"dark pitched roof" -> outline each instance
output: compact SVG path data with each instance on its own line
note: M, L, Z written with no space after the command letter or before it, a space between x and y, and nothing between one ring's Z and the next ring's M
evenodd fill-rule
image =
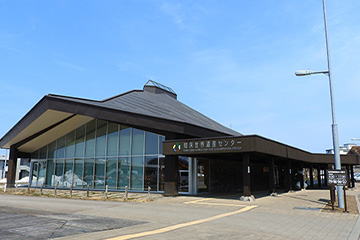
M223 133L226 135L240 136L241 134L220 124L197 111L184 104L172 97L166 94L156 94L140 90L135 90L101 101L97 101L86 99L55 95L48 95L49 97L59 99L67 100L110 109L158 118L178 122L189 124L196 126Z
M240 136L241 134L218 123L195 110L187 106L176 99L176 93L169 92L165 89L157 89L156 86L145 86L143 90L133 90L101 101L72 97L50 94L45 96L11 129L0 139L0 147L8 148L12 145L21 147L25 151L29 151L34 147L32 143L42 135L44 140L50 135L54 137L55 135L49 133L49 130L54 128L57 134L63 133L69 130L69 122L84 123L92 118L97 118L122 123L131 126L145 129L156 133L163 134L170 138L175 137L200 137L223 136Z

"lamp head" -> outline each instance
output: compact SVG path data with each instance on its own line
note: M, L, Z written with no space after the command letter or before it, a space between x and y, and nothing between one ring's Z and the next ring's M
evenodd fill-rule
M298 70L300 71L296 71L295 74L297 76L304 76L311 75L311 71L309 70Z

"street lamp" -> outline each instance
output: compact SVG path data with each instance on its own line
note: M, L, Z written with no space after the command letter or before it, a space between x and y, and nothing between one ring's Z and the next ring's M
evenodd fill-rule
M331 104L332 118L332 129L333 145L334 151L335 169L337 170L341 170L341 164L339 147L338 134L338 128L336 122L335 116L334 101L332 86L331 66L330 63L330 54L328 41L327 22L326 9L326 5L325 0L323 0L323 12L324 16L325 36L326 42L327 56L328 70L326 71L322 71L312 72L309 70L303 70L295 72L296 76L305 76L315 74L325 74L327 75L329 79L330 95ZM342 189L339 185L335 188L337 189L339 208L344 208L344 197Z
M306 76L314 74L323 74L328 75L329 73L329 71L316 71L304 70L300 70L294 73L296 74L294 75L299 76Z

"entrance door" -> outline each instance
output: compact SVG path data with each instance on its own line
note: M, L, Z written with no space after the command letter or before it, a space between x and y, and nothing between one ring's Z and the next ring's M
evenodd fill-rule
M209 185L209 168L209 161L207 160L202 159L198 159L197 166L197 180L198 192L208 192L210 188Z

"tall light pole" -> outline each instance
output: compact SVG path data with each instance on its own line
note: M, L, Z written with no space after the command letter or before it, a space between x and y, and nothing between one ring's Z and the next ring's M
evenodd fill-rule
M298 71L296 72L296 76L304 76L314 74L324 74L328 75L329 80L330 94L331 105L332 117L332 130L333 144L335 164L335 169L337 170L341 170L341 164L339 148L338 133L338 128L336 122L335 113L333 92L332 85L332 79L330 59L330 54L328 41L327 20L326 9L326 5L325 0L323 0L323 8L324 20L325 32L326 44L327 54L328 70L326 71L322 71L312 72L309 70ZM339 185L335 188L337 189L339 208L344 208L344 197L342 189Z

